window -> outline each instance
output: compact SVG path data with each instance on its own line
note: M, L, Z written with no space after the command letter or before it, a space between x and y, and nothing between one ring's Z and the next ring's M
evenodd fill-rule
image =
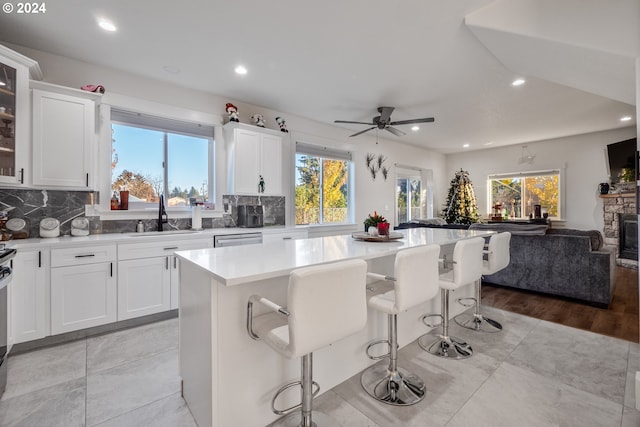
M397 213L396 224L398 224L421 218L421 205L422 183L421 177L419 171L404 171L398 170L396 191L397 195Z
M129 190L129 208L157 207L160 194L164 195L166 207L189 206L191 201L213 202L213 127L181 122L112 109L112 162L111 187L112 191Z
M561 218L561 213L560 170L496 175L489 176L488 185L490 210L499 203L502 214L514 219L523 219L535 215L535 205L540 205L542 214L547 213L550 218Z
M296 143L295 172L295 224L335 224L350 222L351 174L351 153L337 150L300 143Z

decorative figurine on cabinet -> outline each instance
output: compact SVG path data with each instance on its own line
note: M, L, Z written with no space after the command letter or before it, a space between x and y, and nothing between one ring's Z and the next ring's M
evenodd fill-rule
M264 118L262 114L256 114L252 116L251 117L251 118L256 126L265 128L264 122Z
M288 133L288 129L287 129L285 120L281 117L276 117L275 119L277 123L279 126L281 132L283 132Z
M239 122L238 115L238 110L236 106L231 103L227 103L225 109L228 115L229 121L232 122Z
M265 189L265 183L264 179L262 175L259 175L258 192L260 193L264 193Z

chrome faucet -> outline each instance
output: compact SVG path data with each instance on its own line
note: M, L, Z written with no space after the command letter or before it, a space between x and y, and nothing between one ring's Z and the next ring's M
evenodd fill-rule
M168 216L165 209L164 204L164 196L160 194L159 199L159 214L158 218L157 231L160 231L159 232L163 231L163 224L168 223Z

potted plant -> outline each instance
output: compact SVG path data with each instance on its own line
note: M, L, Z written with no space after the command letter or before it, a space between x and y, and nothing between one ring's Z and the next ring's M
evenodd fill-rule
M380 214L379 216L375 210L373 215L369 214L367 218L365 219L364 224L365 232L369 232L369 228L372 227L377 227L379 223L385 223L388 221L382 216Z

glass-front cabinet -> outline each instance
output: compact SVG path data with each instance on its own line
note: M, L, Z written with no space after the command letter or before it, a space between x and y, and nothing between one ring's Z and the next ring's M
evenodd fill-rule
M24 184L27 171L30 147L30 137L29 78L42 79L40 68L36 62L20 54L0 45L0 185L16 185Z

